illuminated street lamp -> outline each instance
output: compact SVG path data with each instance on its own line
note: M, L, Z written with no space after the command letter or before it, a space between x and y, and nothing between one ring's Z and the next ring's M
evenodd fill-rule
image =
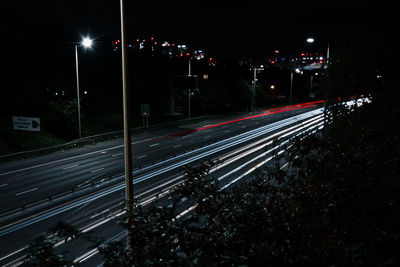
M77 100L78 120L78 126L79 138L81 138L81 125L80 106L80 97L79 78L79 73L78 54L78 46L76 43L75 48L75 54L76 68L76 72L77 92ZM92 46L93 42L90 38L87 37L82 39L81 45L86 48L90 48Z
M92 46L93 42L90 38L86 37L87 38L83 38L82 43L82 45L86 48L90 48Z
M314 43L315 39L311 37L309 38L308 39L307 37L306 42L312 44L310 43Z

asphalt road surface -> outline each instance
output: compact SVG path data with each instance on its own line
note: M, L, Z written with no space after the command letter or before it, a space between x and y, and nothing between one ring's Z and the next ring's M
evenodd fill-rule
M40 157L5 163L0 165L0 266L18 265L23 257L30 242L60 221L64 221L77 227L81 230L107 242L123 238L125 231L114 222L124 213L123 139L116 139L80 148L63 151ZM134 175L134 195L145 205L183 180L182 166L195 166L208 160L220 160L220 164L210 173L219 179L222 187L226 188L246 178L255 169L271 160L273 153L283 153L278 146L274 147L273 140L286 138L308 131L316 130L323 127L321 101L266 110L262 112L244 115L215 118L205 121L188 124L179 128L163 129L133 136L132 140ZM61 240L56 246L62 251L69 251L68 257L84 265L91 266L101 263L101 258L95 249L90 248L90 244L82 240L67 242ZM190 211L190 207L181 211L183 215Z

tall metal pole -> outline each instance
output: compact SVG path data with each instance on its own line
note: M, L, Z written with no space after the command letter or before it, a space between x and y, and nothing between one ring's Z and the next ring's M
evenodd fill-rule
M188 117L190 120L191 116L191 88L189 88L188 91ZM188 75L188 77L191 77L191 60L189 59Z
M126 187L125 194L128 223L127 232L127 246L128 250L132 250L131 241L132 237L131 228L131 223L133 207L133 190L132 167L132 151L131 147L130 112L130 97L128 84L127 53L126 27L125 8L125 0L120 0L121 26L121 40L122 62L123 105L124 127L124 149L125 171L125 179Z
M76 69L76 73L77 91L77 101L78 119L78 126L79 138L81 138L81 123L80 106L80 95L79 80L78 57L78 47L79 46L75 45L75 51Z
M290 79L290 105L292 105L292 98L293 82L293 74L294 76L293 70L291 70Z
M256 79L257 68L255 67L254 69L253 84L252 96L251 103L251 111L254 111L255 107L255 99L256 85L256 81L257 77Z
M329 64L330 54L330 45L328 41L327 50L327 55L326 60L327 58L326 62L327 60L327 64Z

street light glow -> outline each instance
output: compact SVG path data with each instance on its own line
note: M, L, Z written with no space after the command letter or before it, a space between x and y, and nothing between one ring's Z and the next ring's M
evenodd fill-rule
M315 39L314 41L314 38L310 37L311 38L307 38L306 42L309 43L314 43Z
M87 48L91 47L93 42L90 38L86 37L87 38L83 38L82 43L83 46Z

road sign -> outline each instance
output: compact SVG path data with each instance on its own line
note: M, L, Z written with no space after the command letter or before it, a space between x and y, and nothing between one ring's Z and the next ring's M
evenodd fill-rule
M40 118L24 117L19 117L13 116L13 129L17 130L34 131L40 131Z
M149 104L141 104L141 115L143 116L147 116L151 115L149 113Z

